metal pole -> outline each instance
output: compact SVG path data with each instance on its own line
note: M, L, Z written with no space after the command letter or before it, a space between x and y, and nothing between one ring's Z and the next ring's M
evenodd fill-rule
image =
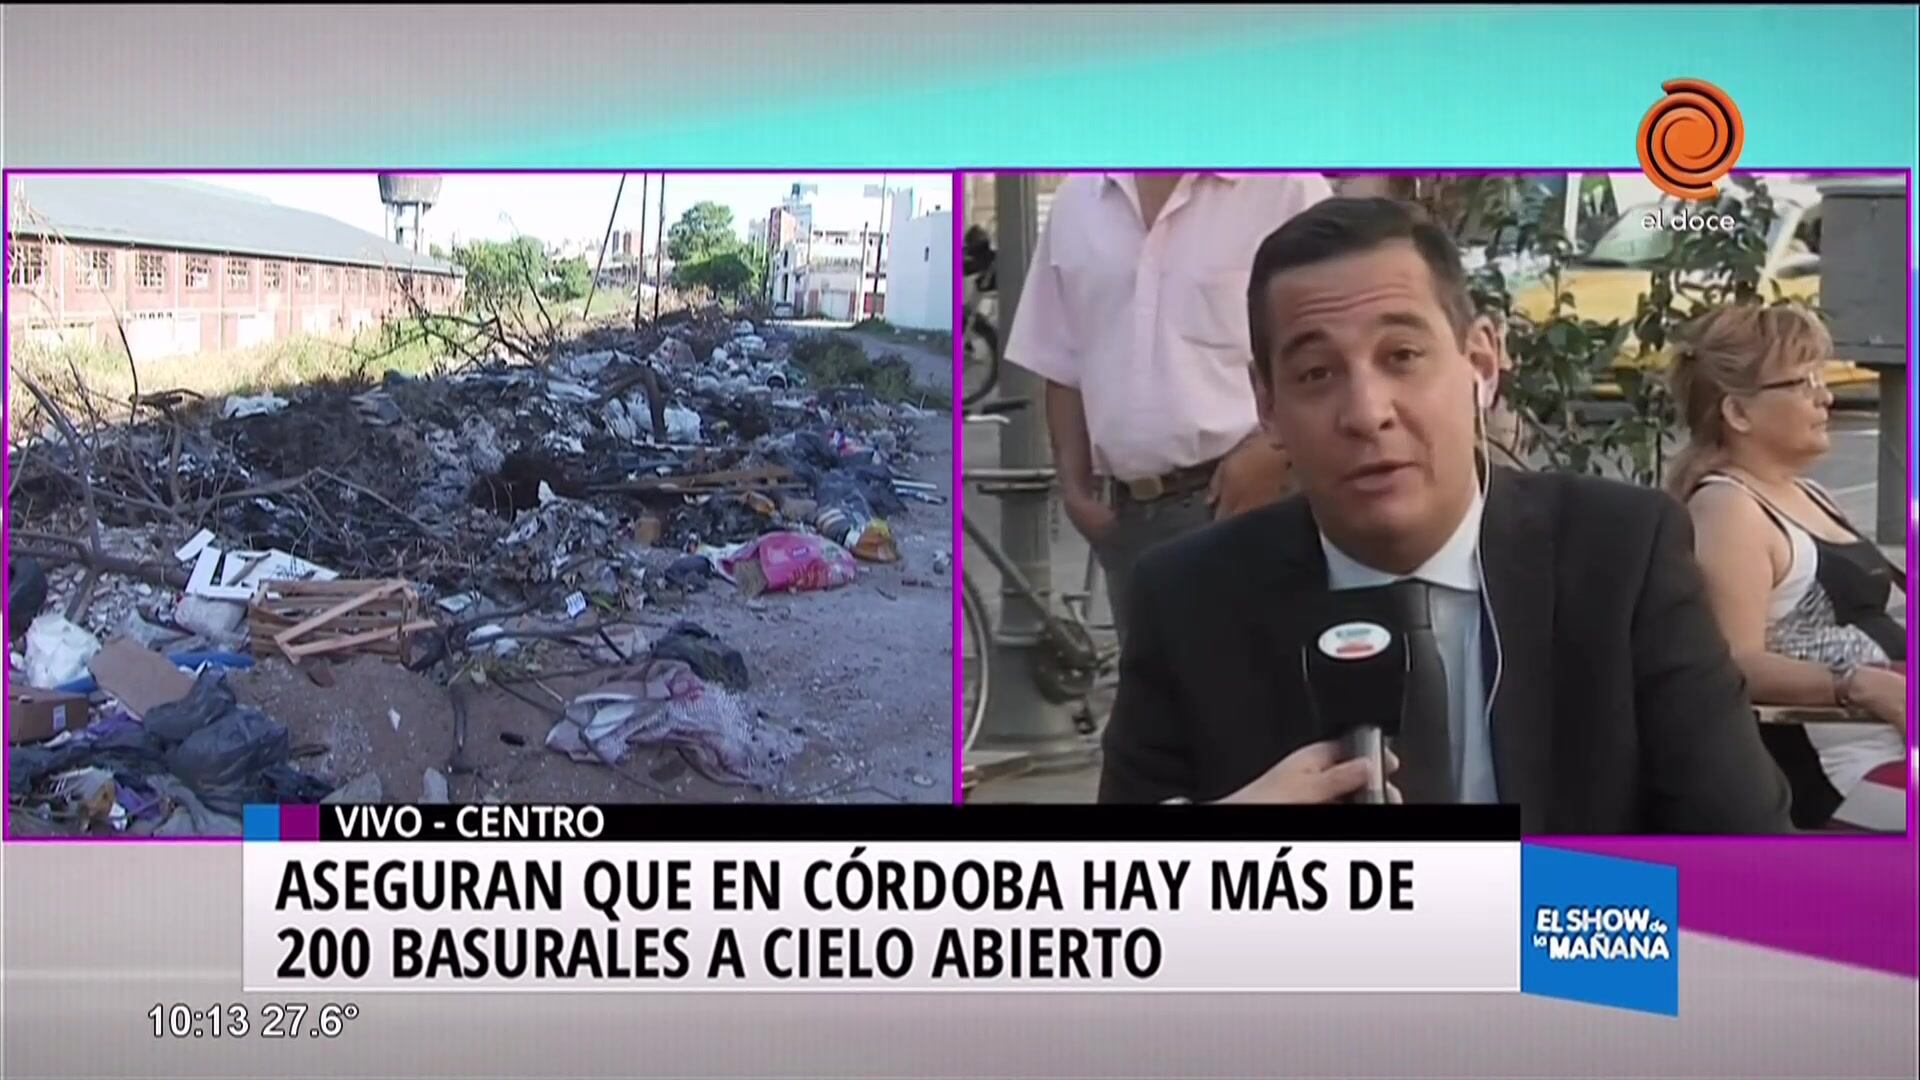
M1904 545L1908 526L1907 485L1908 423L1908 367L1880 367L1879 374L1879 426L1876 481L1876 538L1881 545Z
M627 175L623 173L616 191L616 195L596 264L582 318L590 320L591 302L595 295L600 274L603 268L607 245L612 233Z
M660 315L660 305L662 288L661 273L661 261L663 253L666 230L664 222L666 182L666 174L662 172L662 181L660 187L656 231L656 249L654 291L653 320L657 325Z
M635 273L636 281L636 305L634 311L634 330L638 330L641 323L641 299L644 294L641 287L645 284L644 264L646 227L646 212L649 188L650 174L643 173L643 185L641 197L640 234L637 263L640 269Z
M885 318L881 285L883 279L882 262L887 226L887 174L882 174L879 216L876 239L873 294L874 318Z
M983 749L1025 751L1036 769L1068 769L1086 764L1092 749L1073 729L1070 712L1043 699L1031 675L1041 641L1039 613L1003 583L998 626L994 635L992 668L997 673L978 745ZM1022 174L996 175L996 291L1001 342L1009 341L1026 275L1038 237L1037 191L1033 177ZM1000 500L1000 545L1007 557L1050 605L1053 579L1050 546L1051 492L1009 493ZM1029 407L1009 414L1009 422L1000 427L1000 466L1009 469L1049 468L1052 463L1044 416L1044 380L1010 363L1000 368L999 397L1029 401Z

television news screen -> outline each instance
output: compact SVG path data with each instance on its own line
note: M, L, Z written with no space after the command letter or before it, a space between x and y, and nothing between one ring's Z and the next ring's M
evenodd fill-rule
M1261 7L117 8L4 9L6 811L0 845L0 1077L1914 1076L1920 960L1906 577L1913 563L1915 12L1903 7L1730 9Z

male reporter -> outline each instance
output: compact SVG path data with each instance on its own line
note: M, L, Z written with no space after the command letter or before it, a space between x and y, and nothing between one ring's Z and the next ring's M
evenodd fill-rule
M1304 758L1324 773L1341 756L1331 743L1315 743L1299 651L1311 598L1327 591L1415 578L1425 584L1447 683L1445 717L1430 718L1445 760L1399 763L1439 770L1454 801L1518 803L1527 833L1788 832L1788 789L1761 743L1742 679L1706 603L1685 513L1661 492L1578 475L1484 469L1475 445L1499 358L1490 324L1474 315L1453 241L1406 205L1383 199L1334 199L1317 205L1269 235L1255 255L1247 295L1263 429L1290 456L1300 494L1171 543L1143 561L1135 574L1134 632L1123 649L1119 695L1106 733L1102 801L1315 801L1325 789L1299 780Z

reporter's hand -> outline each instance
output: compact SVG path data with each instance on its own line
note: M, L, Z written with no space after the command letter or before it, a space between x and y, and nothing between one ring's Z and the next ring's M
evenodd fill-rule
M1070 488L1063 489L1062 498L1063 507L1069 520L1080 534L1091 543L1097 543L1112 527L1116 519L1113 509L1093 493L1077 491Z
M1215 520L1222 520L1276 502L1288 493L1291 483L1291 460L1288 454L1276 446L1261 431L1257 430L1225 456L1214 471L1208 490L1208 503L1213 508Z
M1335 802L1366 788L1371 778L1372 763L1364 758L1341 760L1343 749L1338 741L1324 741L1299 748L1245 787L1217 801L1224 804L1315 804ZM1390 750L1384 754L1385 769L1390 776L1400 763ZM1402 803L1400 792L1390 784L1385 787L1389 803Z
M1853 700L1875 717L1894 726L1903 733L1907 730L1906 701L1906 679L1903 673L1878 666L1857 668L1852 694Z

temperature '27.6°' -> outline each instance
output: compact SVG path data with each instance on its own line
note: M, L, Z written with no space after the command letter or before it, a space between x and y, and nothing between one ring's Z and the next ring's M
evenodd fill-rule
M340 1036L361 1012L354 1003L330 1003L316 1007L301 1003L271 1003L255 1006L244 1004L214 1004L202 1009L183 1003L155 1004L147 1015L152 1022L155 1038L242 1038L246 1037L331 1039Z

